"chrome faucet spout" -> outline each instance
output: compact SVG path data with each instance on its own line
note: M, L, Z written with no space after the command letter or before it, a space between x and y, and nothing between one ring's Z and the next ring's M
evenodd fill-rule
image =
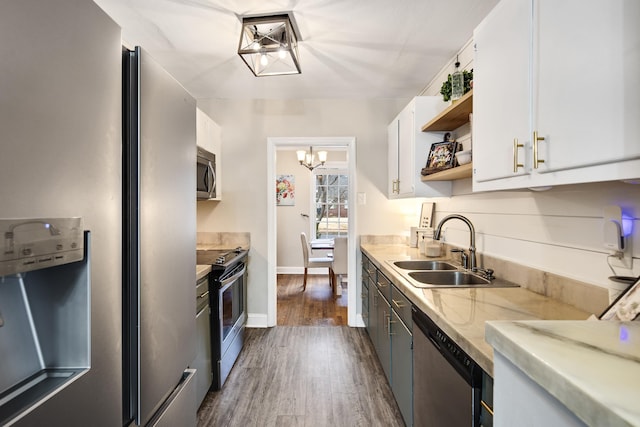
M442 219L438 224L434 232L433 236L434 240L440 240L442 228L443 224L452 219L458 219L462 221L469 227L470 233L469 260L470 258L470 269L473 271L477 271L476 255L475 240L475 229L473 225L469 219L461 215L457 214L450 214Z

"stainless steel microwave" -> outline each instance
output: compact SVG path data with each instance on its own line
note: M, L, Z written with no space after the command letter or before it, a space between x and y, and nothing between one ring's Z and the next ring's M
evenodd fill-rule
M197 150L197 200L206 200L216 198L216 165L215 154L198 147Z

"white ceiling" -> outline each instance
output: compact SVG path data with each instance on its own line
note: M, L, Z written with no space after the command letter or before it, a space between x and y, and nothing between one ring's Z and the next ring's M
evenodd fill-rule
M499 0L93 0L123 28L123 38L128 45L141 45L197 98L248 99L376 98L398 98L416 96L472 36L474 28ZM292 12L301 34L299 46L302 75L255 77L237 54L242 16L268 13Z

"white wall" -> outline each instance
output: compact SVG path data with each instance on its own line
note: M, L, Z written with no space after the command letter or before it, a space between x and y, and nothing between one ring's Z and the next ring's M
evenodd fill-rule
M301 248L300 233L304 231L309 239L314 238L310 231L314 218L314 212L311 207L312 199L312 182L315 175L306 168L300 165L294 150L280 149L276 155L276 174L295 175L295 206L276 206L277 226L277 261L278 273L300 274L304 267ZM327 166L338 161L346 162L346 151L328 151ZM300 148L308 151L308 147L300 147ZM314 146L314 153L318 150ZM308 217L301 216L303 214L308 215Z
M354 136L357 141L357 174L358 192L366 193L366 205L358 206L356 234L401 234L405 231L404 211L408 209L415 213L415 201L390 201L386 198L387 178L387 125L409 100L405 99L363 100L236 100L207 99L198 101L198 106L222 127L222 145L224 192L222 202L198 202L198 231L211 231L250 232L252 248L250 252L248 302L249 315L265 315L267 311L267 178L266 137L291 137Z
M278 272L283 272L283 267L298 267L303 266L300 237L300 233L305 232L309 238L309 223L312 219L310 209L310 184L313 174L298 163L295 151L278 150L276 156L276 174L290 174L295 176L295 206L276 206L277 226L277 260ZM310 215L305 218L300 214Z

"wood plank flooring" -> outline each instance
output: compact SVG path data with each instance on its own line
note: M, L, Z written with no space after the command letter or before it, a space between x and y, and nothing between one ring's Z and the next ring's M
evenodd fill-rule
M279 326L268 329L247 329L245 346L221 391L208 393L198 412L198 426L227 426L231 427L272 426L304 426L312 427L335 426L404 426L402 418L366 331L362 328L314 326Z
M347 292L344 284L342 297L333 296L327 275L309 276L306 291L302 293L302 275L278 275L278 327L266 329L247 329L244 347L221 391L208 393L198 412L198 427L290 427L311 427L404 426L402 418L372 344L364 328L347 328Z
M342 296L334 296L329 283L329 276L325 275L308 275L306 291L302 291L303 275L277 275L277 325L297 326L315 325L338 326L347 325L347 294L346 283L342 284Z

